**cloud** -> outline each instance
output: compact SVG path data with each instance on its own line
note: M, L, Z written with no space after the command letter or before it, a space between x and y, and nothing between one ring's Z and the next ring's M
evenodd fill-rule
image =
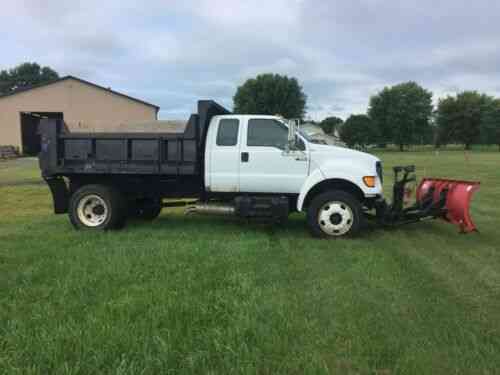
M272 72L291 75L298 78L308 96L308 115L316 120L333 114L342 117L366 111L370 96L387 85L412 80L435 92L435 98L460 90L475 89L500 96L500 52L496 38L500 33L500 2L453 0L432 1L428 0L353 0L349 1L295 0L238 1L222 0L188 0L180 1L150 0L146 2L130 0L88 1L82 2L24 0L4 4L0 18L0 31L2 35L2 69L29 60L52 66L64 74L73 74L161 105L161 117L186 117L195 108L197 98L212 98L231 108L235 89L246 79L259 73Z

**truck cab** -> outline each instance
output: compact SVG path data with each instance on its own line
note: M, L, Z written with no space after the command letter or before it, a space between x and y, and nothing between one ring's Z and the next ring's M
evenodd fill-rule
M373 201L382 195L382 173L380 160L372 155L342 147L317 144L312 142L298 129L291 129L293 123L276 116L250 115L221 115L212 118L207 135L204 165L204 178L206 191L212 193L243 195L261 194L280 195L288 197L293 204L292 210L307 211L312 204L315 208L318 204L317 197L323 195L321 207L322 211L311 213L311 221L316 221L321 231L316 234L333 236L347 234L354 223L355 217L363 206L370 207ZM355 201L352 208L334 197Z

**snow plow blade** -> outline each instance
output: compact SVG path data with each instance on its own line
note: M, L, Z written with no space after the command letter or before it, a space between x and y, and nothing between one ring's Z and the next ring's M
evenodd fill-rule
M478 230L473 222L469 212L472 196L480 187L480 182L430 178L424 178L420 183L416 192L416 197L417 205L424 207L430 205L443 207L443 214L441 218L459 227L461 233L470 233Z
M424 178L420 183L416 191L416 202L408 207L406 201L412 190L407 185L416 181L414 165L393 167L394 173L394 180L392 201L388 202L382 198L375 200L374 204L375 212L375 218L381 226L393 227L418 222L424 220L440 218L458 226L463 234L478 231L471 218L469 210L472 196L479 188L480 182L432 178Z

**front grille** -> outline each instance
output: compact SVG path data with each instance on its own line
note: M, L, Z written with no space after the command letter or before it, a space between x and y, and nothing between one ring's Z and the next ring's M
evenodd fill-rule
M379 178L382 184L383 182L383 169L382 164L379 160L377 163L376 161L376 171Z

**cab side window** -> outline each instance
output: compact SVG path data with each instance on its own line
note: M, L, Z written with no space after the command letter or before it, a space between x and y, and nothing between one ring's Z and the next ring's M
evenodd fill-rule
M238 140L239 120L237 119L224 119L220 120L218 129L216 142L217 146L235 146Z
M288 142L288 128L279 122L273 119L251 119L248 121L247 140L247 146L254 146L275 147L284 150Z

